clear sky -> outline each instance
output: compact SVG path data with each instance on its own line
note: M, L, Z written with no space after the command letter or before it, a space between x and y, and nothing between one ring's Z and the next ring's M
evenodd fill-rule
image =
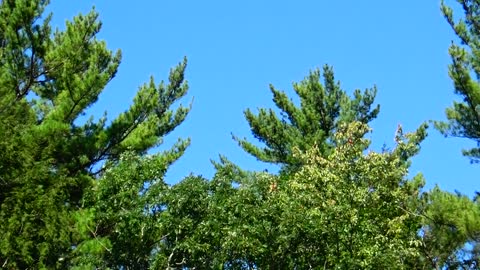
M167 78L169 69L187 56L189 61L186 77L190 86L189 95L182 102L187 105L194 96L193 108L187 120L165 140L165 149L179 137L191 137L192 144L183 157L168 171L167 182L176 183L191 172L211 178L214 171L209 159L218 159L218 154L223 154L243 168L253 170L274 169L243 152L231 138L231 133L241 137L253 138L242 112L247 108L274 107L268 87L270 83L293 96L292 83L302 80L310 70L327 64L334 65L336 78L349 93L358 88L363 89L378 85L377 101L381 106L380 116L372 123L373 133L369 136L373 141L373 148L378 149L385 143L392 147L395 130L398 124L402 124L404 131L412 131L426 120L444 120L444 110L455 98L451 81L446 73L449 62L448 48L455 36L441 14L438 1L405 0L401 1L320 1L316 0L280 1L255 0L233 1L157 1L151 0L133 1L68 1L52 0L49 10L54 13L53 25L62 29L66 20L81 12L86 14L94 5L104 26L98 38L106 40L109 48L122 50L123 60L116 78L109 85L89 113L99 116L106 110L110 119L128 107L138 87L153 74L158 81ZM472 141L443 137L432 127L420 153L413 161L411 173L423 172L429 189L436 184L450 191L457 190L472 195L474 190L480 190L480 183L475 176L480 165L472 165L461 153L462 148L474 145Z

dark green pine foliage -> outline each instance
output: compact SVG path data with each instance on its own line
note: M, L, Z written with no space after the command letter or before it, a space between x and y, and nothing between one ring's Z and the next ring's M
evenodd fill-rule
M436 269L480 269L480 205L477 193L477 198L473 200L462 194L443 191L437 187L425 194L427 201L425 208L425 218L422 230L423 240L422 251L427 265ZM449 74L453 81L456 94L462 97L462 101L455 101L452 107L446 109L447 122L436 121L435 126L443 135L472 139L478 146L463 151L464 155L469 157L475 163L480 161L480 85L478 81L480 73L480 1L462 0L457 0L463 10L464 16L459 20L455 22L453 10L442 1L441 9L447 21L461 41L461 45L451 44L449 51L453 62L449 67Z
M285 93L270 86L274 102L281 111L280 118L274 110L261 108L256 116L249 108L245 112L245 116L255 137L265 144L265 147L259 147L245 139L234 138L244 150L262 161L296 167L300 161L292 155L292 149L306 150L316 144L322 153L326 155L334 145L331 138L341 124L356 121L367 124L379 114L379 105L373 106L377 88L368 89L363 92L355 90L352 98L342 89L339 82L335 81L334 74L332 67L324 66L323 71L323 85L321 81L321 72L318 70L312 71L302 82L293 84L293 88L300 99L300 106L296 105Z
M427 265L432 266L436 269L480 269L480 203L478 199L473 201L467 196L458 193L452 193L440 190L437 186L426 195L428 202L425 212L425 219L422 231L423 239L422 251Z
M452 59L452 63L449 67L449 74L453 81L454 85L455 93L462 97L462 101L455 101L451 107L446 109L447 122L436 122L436 127L446 136L451 136L471 139L478 145L470 149L463 150L464 155L470 157L472 162L480 162L480 86L478 79L480 76L480 1L464 0L457 0L463 9L464 17L456 22L453 15L453 10L442 2L442 11L447 21L453 29L455 33L461 41L461 45L451 44L449 51Z
M72 265L70 261L81 243L97 236L95 228L81 230L79 226L101 218L96 216L96 209L102 209L95 199L87 200L87 196L107 198L98 182L99 177L108 177L105 171L118 165L121 157L127 151L135 155L142 155L149 149L161 143L162 137L171 131L185 119L189 109L181 106L174 112L168 108L186 93L188 87L184 80L185 60L171 71L168 84L155 84L153 79L139 89L131 107L108 123L105 115L97 120L91 118L83 122L78 120L97 100L99 95L110 80L114 78L121 58L120 52L113 53L107 49L106 43L95 38L101 27L97 13L93 11L86 15L79 15L67 23L65 31L52 31L49 25L51 17L42 15L49 1L35 0L0 1L0 233L0 267L7 269L65 268ZM168 153L158 158L165 168L180 156L189 144L189 140L180 140ZM116 239L108 239L110 246L115 246Z

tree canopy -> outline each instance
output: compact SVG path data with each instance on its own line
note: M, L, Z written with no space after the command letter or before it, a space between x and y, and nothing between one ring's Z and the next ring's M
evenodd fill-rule
M436 121L436 127L446 136L452 136L471 139L478 145L470 149L463 150L463 154L471 158L472 162L478 162L480 157L480 87L478 80L480 73L480 60L479 56L480 50L480 34L479 1L458 0L463 10L465 16L456 23L454 19L453 9L447 5L442 1L441 9L443 14L462 44L459 45L454 43L450 46L449 52L453 63L449 67L449 74L453 81L455 93L461 97L463 101L454 101L452 106L446 109L446 116L448 121L444 122L440 121Z
M261 148L252 143L234 136L234 138L245 151L254 156L259 160L293 167L297 166L299 161L293 156L293 149L298 148L305 151L316 144L322 153L327 154L333 146L332 137L342 124L357 121L366 124L378 116L380 105L373 106L375 96L377 91L375 87L362 92L358 89L354 91L353 99L349 97L345 91L341 89L340 83L335 80L332 66L324 66L323 71L324 81L322 85L320 70L312 71L302 82L293 84L293 89L300 99L300 106L296 105L293 100L288 98L285 92L280 91L270 85L274 103L281 111L280 119L273 109L260 109L257 116L247 108L245 115L254 136L267 146Z
M452 106L446 109L447 121L435 121L435 126L443 135L456 137L467 138L475 142L478 146L463 150L463 154L468 157L474 163L478 163L480 155L479 147L480 137L480 91L478 79L480 74L479 55L480 1L458 0L459 5L463 14L457 22L454 18L454 9L448 6L442 1L441 10L448 23L452 28L461 44L452 43L449 49L452 62L449 66L449 74L453 82L454 92L461 97L462 101L454 101ZM424 252L434 268L439 269L443 268L450 269L476 269L480 267L479 239L480 231L480 221L478 195L473 200L459 192L452 193L444 191L437 187L427 194L426 216L422 232L424 236Z
M181 107L173 111L169 109L174 102L184 96L188 88L184 80L185 60L171 71L168 83L156 84L153 78L139 89L130 108L108 123L106 114L97 120L92 117L85 121L77 121L96 100L108 82L114 78L121 59L120 50L115 53L107 49L106 43L95 38L101 27L96 11L78 16L68 22L64 31L52 31L49 24L51 16L42 14L48 1L26 1L2 1L0 5L0 89L1 93L0 116L0 149L3 153L0 158L0 205L0 229L3 233L0 243L0 259L4 268L46 268L68 266L73 253L79 252L86 229L75 228L79 223L89 228L89 237L98 238L94 228L88 227L89 218L100 203L93 197L106 198L94 193L100 192L108 169L119 166L122 154L129 152L139 156L161 142L162 138L182 122L189 111L189 107ZM189 144L189 140L180 140L172 149L159 157L157 178L180 156Z
M185 120L192 107L176 104L187 94L188 84L185 78L186 58L170 70L168 80L157 82L153 77L138 88L131 105L116 117L107 118L107 114L87 116L110 81L114 79L121 61L121 52L108 49L106 42L97 38L101 25L98 14L94 9L67 22L64 30L51 30L51 14L44 14L49 1L41 0L0 0L0 221L0 268L5 269L478 269L480 265L480 206L477 199L439 189L424 190L425 179L421 173L412 176L409 168L427 134L427 124L422 124L414 132L404 133L400 125L394 136L395 145L375 152L367 135L371 130L369 123L378 116L380 105L375 105L376 87L364 91L354 90L352 96L340 87L331 66L311 71L303 81L292 84L299 103L270 85L273 100L279 111L261 108L257 114L246 109L245 116L253 135L264 147L234 136L241 148L261 161L277 164L283 169L278 173L258 172L249 170L223 156L213 163L215 174L211 179L192 174L174 184L165 183L165 175L172 164L182 157L190 143L189 139L180 139L165 151L151 151ZM456 23L453 18L453 10L442 2L441 10L462 43L449 47L452 60L449 70L456 91L463 99L447 109L447 122L436 121L435 126L444 135L470 138L478 144L480 119L479 65L480 1L458 0L465 16ZM474 162L479 162L480 152L478 146L463 152Z

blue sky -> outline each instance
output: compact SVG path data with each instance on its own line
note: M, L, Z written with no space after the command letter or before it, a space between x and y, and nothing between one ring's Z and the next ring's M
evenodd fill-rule
M110 119L128 107L139 86L153 74L157 81L167 78L169 69L187 56L189 63L186 76L190 86L189 94L182 102L187 105L194 96L193 109L184 124L164 140L166 148L179 137L191 137L192 144L183 157L169 169L167 176L168 183L175 183L191 172L209 177L215 173L209 159L217 159L221 153L245 169L258 170L272 168L243 152L231 138L231 133L241 137L253 138L243 114L245 108L274 107L268 87L270 83L293 96L292 83L302 80L310 70L327 64L334 65L336 78L349 93L358 88L363 89L378 85L377 101L381 106L380 116L372 123L373 133L369 135L376 150L385 143L392 147L396 126L401 123L405 131L412 131L425 121L444 119L444 110L455 98L452 83L447 74L447 66L450 62L448 48L455 36L441 15L438 1L405 0L401 1L255 1L251 0L237 1L137 1L136 5L129 1L64 1L54 0L48 9L54 13L53 25L62 29L66 20L81 12L86 14L94 5L104 26L98 37L107 41L109 49L122 49L123 60L116 78L109 85L89 113L99 116L106 110ZM431 128L427 139L422 145L422 152L412 161L411 174L422 172L427 180L427 189L436 184L450 191L457 190L472 195L474 190L480 190L480 182L474 177L479 165L472 165L461 153L461 149L474 145L472 141L444 137Z

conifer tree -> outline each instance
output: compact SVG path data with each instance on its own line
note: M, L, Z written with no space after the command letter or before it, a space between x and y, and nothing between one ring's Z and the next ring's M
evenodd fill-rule
M245 116L255 137L265 144L265 148L259 147L245 139L233 137L245 151L262 161L295 167L300 161L291 154L294 148L305 150L316 144L324 155L328 154L333 145L332 135L338 130L339 124L357 121L367 124L379 114L379 105L373 106L377 88L368 89L363 92L355 90L353 98L349 97L345 91L341 89L339 82L335 81L333 68L329 66L323 66L323 85L321 81L321 74L319 70L312 71L302 82L293 84L293 88L300 99L300 106L296 105L286 94L270 85L274 103L281 111L280 117L271 109L260 108L257 116L249 108L245 112Z
M446 136L451 136L471 139L478 145L470 149L463 150L463 154L471 159L472 162L480 162L480 86L478 79L480 76L480 1L472 0L456 0L461 6L465 16L457 22L454 20L453 10L442 1L441 9L447 21L450 25L461 42L461 46L453 43L450 47L449 52L452 59L452 63L449 67L449 74L453 81L455 93L461 97L463 101L454 101L452 107L446 109L447 122L436 121L436 127Z
M434 269L480 269L480 205L477 199L473 201L467 196L463 195L458 192L454 193L446 192L435 186L434 190L429 191L426 198L428 197L424 225L422 231L424 245L422 249L426 263L426 265L433 266Z
M435 121L435 127L444 135L471 139L478 145L470 149L463 150L463 154L475 163L480 161L480 87L478 80L480 73L480 1L474 0L457 0L464 14L457 22L454 18L453 9L442 1L441 10L448 23L460 40L460 45L452 43L449 50L452 62L449 66L449 74L453 82L455 93L461 97L462 101L454 101L452 106L446 109L447 122ZM425 209L425 218L422 230L423 240L423 253L426 264L436 269L478 269L480 265L480 207L478 199L473 200L462 194L443 191L437 187L426 194L427 202Z
M108 82L114 78L121 59L120 51L114 53L107 49L106 43L95 38L101 27L96 11L77 16L67 23L64 31L52 31L50 25L51 16L43 14L48 1L42 0L0 0L0 221L0 267L7 269L65 268L72 265L71 261L81 242L96 237L97 232L91 228L82 230L79 226L95 220L94 204L85 197L98 189L97 185L107 169L112 168L121 163L121 156L127 151L135 155L142 155L150 148L161 143L162 137L171 131L185 119L190 108L181 106L175 111L168 109L172 104L186 94L188 86L184 80L185 60L171 71L168 83L156 84L152 78L150 82L141 86L130 108L108 123L106 114L96 121L93 117L83 122L78 120L96 101ZM189 140L180 140L168 153L160 157L163 171L182 154L189 144Z

